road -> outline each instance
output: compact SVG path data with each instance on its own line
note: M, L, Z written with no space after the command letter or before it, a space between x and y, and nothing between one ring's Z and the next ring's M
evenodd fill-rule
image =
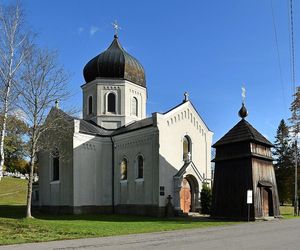
M300 249L300 219L291 219L289 220L280 220L264 222L257 222L245 223L221 227L214 227L199 229L182 230L165 232L141 234L98 238L58 241L5 246L0 247L0 250L4 249L13 250L30 250L41 249L45 250L52 249L60 250L103 249L123 250L126 249L154 249L158 250L175 249L231 249L257 249Z

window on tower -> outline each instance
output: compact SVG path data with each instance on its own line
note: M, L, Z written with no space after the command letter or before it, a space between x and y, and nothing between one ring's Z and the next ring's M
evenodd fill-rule
M107 111L110 112L115 113L116 111L116 95L113 93L109 93L107 97Z
M132 101L131 105L132 103L132 113L131 111L132 115L137 116L138 116L138 102L136 97L133 97Z
M88 100L88 114L91 115L93 110L93 106L92 108L93 104L92 96L90 96Z

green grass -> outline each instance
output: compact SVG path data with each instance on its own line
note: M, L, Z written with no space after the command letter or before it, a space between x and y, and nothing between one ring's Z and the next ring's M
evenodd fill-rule
M239 222L234 222L218 221L207 218L157 218L137 216L115 215L81 215L53 216L42 214L33 214L36 219L24 219L26 209L25 205L26 199L27 181L13 178L5 177L0 182L0 245L21 243L49 241L56 240L108 236L138 233L155 232L182 229L200 228L214 226L231 225ZM284 218L293 218L293 207L289 206L280 206L281 213Z
M180 229L197 228L235 224L236 222L215 221L203 218L199 219L183 218L157 218L137 216L115 215L81 215L55 216L35 215L35 219L22 219L21 217L25 207L21 206L15 206L13 213L18 216L14 218L8 218L7 208L0 206L0 244L10 244L45 241L68 239L109 236L151 232L166 231ZM6 217L1 218L3 212Z
M294 207L293 207L290 205L286 205L284 206L280 206L280 212L281 216L284 216L282 217L286 219L289 218L295 218L294 213Z
M216 221L205 218L157 218L137 216L115 215L81 215L53 216L42 214L32 214L36 219L24 219L26 207L25 208L27 181L6 177L0 181L0 245L21 243L46 241L93 237L98 237L139 233L164 231L180 229L197 228L235 224L236 222Z
M4 177L0 182L0 205L23 205L26 203L27 185L27 180L23 180L15 178L8 177Z
M212 220L208 218L157 218L137 216L115 215L81 215L53 216L42 214L33 214L36 219L24 219L26 209L25 205L26 197L27 181L23 180L5 177L0 183L0 245L21 243L49 241L56 240L108 236L138 233L155 232L181 229L200 228L214 226L232 225L239 222L229 222ZM284 218L293 218L293 207L289 206L283 206L279 208Z

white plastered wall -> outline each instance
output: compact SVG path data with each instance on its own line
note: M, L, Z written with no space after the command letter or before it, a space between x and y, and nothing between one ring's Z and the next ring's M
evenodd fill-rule
M112 144L109 137L98 137L77 132L74 135L73 141L74 147L74 154L73 158L74 166L74 206L108 206L112 204L112 190L111 186L112 178Z
M167 113L163 114L156 113L157 119L157 124L159 131L159 186L164 186L164 196L159 196L160 206L165 206L167 201L166 199L168 195L174 196L174 184L173 177L184 164L183 157L183 146L182 144L184 136L189 136L192 142L192 160L195 165L202 176L204 175L206 179L211 179L211 146L213 133L209 130L190 102L188 101ZM200 191L201 190L202 182L195 176L198 182Z
M82 86L83 94L83 118L92 120L102 127L109 129L115 129L119 127L134 121L142 119L146 117L146 112L147 90L143 87L126 80L118 79L108 79L96 78L95 80L86 84ZM114 113L107 112L107 97L109 93L115 94L116 98L116 112ZM138 116L133 115L131 108L132 106L132 100L135 96L138 102ZM88 115L87 111L88 107L88 100L89 96L93 96L93 115Z
M115 147L115 198L115 205L121 204L124 205L134 204L143 205L158 205L158 161L158 137L157 128L153 127L149 127L123 134L114 137ZM144 159L144 179L137 179L137 156L141 154ZM122 158L126 158L128 163L127 176L127 181L121 180L121 173L120 169Z

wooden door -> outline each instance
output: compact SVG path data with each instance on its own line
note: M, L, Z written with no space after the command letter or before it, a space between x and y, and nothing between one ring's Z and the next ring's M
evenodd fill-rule
M264 217L268 217L269 215L269 193L267 189L265 188L263 188L262 193L262 203L263 215Z
M185 178L182 183L182 187L180 191L180 203L181 209L184 213L188 213L190 211L191 205L191 191L190 186L187 180Z

